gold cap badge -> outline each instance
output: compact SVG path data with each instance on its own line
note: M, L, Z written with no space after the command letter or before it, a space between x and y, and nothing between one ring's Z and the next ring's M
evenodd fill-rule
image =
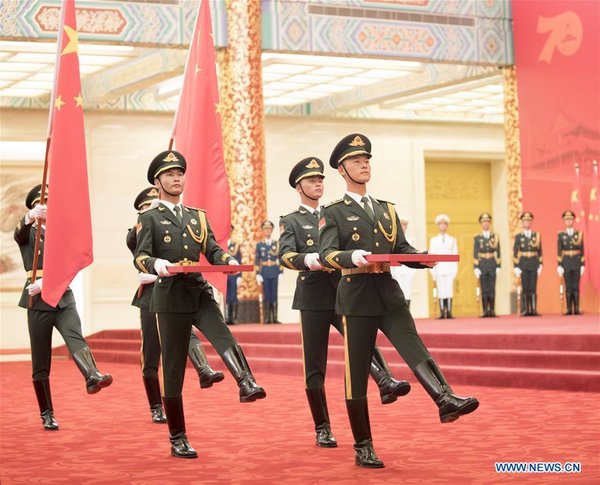
M310 169L316 168L320 168L320 167L317 161L314 158L304 167Z
M163 160L164 162L168 162L179 161L179 159L175 156L173 152L169 152L169 153Z
M158 193L157 189L154 188L150 190L146 195L150 197L158 197L159 195L159 191Z
M357 135L349 145L350 146L365 146L365 142L361 139L361 137Z

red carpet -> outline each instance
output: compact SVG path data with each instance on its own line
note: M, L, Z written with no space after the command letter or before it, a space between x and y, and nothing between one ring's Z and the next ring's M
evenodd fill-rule
M461 318L453 320L417 320L417 326L422 337L450 380L457 384L600 392L600 327L597 314L571 317L547 316L532 318L502 317L495 319ZM231 326L256 370L278 374L300 376L302 372L299 325L254 325ZM139 362L140 330L109 330L87 338L99 362L118 362L135 364ZM343 376L344 359L343 342L339 334L332 330L330 341L328 372L330 376ZM396 375L410 380L415 378L385 338L381 334L378 342ZM210 359L221 371L224 367L216 354L201 335Z
M30 363L0 363L1 484L128 484L151 485L186 484L385 484L598 483L600 479L600 415L599 394L467 386L457 386L460 393L477 395L482 404L477 412L450 424L439 424L436 408L419 386L397 404L380 406L375 385L370 387L371 418L376 450L387 466L382 470L365 470L354 466L352 442L344 406L342 379L328 379L328 390L332 426L341 447L334 449L319 449L314 446L311 420L300 377L257 373L257 380L267 389L268 399L250 404L239 404L236 385L228 374L225 381L207 390L200 390L193 372L186 374L185 402L189 438L200 454L199 460L181 460L170 458L166 425L151 424L138 366L125 364L105 364L100 367L115 377L114 385L96 395L86 396L83 382L72 361L56 361L53 366L52 383L56 416L62 430L55 432L42 431L30 378ZM581 462L581 474L496 474L493 463L500 461L547 462Z

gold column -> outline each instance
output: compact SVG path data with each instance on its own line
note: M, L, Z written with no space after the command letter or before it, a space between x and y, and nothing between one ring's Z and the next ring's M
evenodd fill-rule
M262 88L261 41L261 0L226 0L228 47L218 54L220 89L222 112L224 155L226 167L231 189L232 224L234 228L234 238L241 242L242 257L243 263L253 263L255 243L260 237L259 223L266 218L266 185L264 131L264 112ZM258 298L258 289L253 273L244 273L243 281L238 290L238 297L246 300Z
M504 118L505 144L507 172L508 216L510 240L513 241L515 236L520 230L520 221L519 217L522 211L522 189L520 143L519 114L518 107L516 67L508 67L503 69L504 80L503 84L504 88ZM514 282L515 288L517 283Z

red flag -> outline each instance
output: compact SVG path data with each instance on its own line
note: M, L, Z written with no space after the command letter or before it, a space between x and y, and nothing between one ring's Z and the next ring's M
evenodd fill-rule
M49 130L50 146L48 155L49 185L48 207L44 248L42 300L55 307L70 283L77 273L93 262L91 224L86 155L85 138L78 52L78 43L74 0L64 0L62 6L62 21L59 33L55 82L50 111Z
M586 252L586 261L587 271L591 281L597 291L600 291L600 247L598 243L600 239L600 202L598 198L599 177L598 162L594 159L593 172L593 180L590 194L588 224L588 234L587 241L584 241Z
M183 200L186 205L206 210L209 222L219 245L224 248L230 233L231 222L230 205L230 191L224 162L219 98L216 69L215 49L213 41L209 2L204 0L201 3L190 47L178 109L175 117L172 136L175 141L176 148L187 160L186 184ZM208 281L222 293L226 292L226 278L224 274L212 273L206 276Z

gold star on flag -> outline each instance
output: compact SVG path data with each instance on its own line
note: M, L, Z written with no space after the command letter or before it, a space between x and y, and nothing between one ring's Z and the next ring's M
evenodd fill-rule
M60 112L61 107L65 104L64 100L63 102L60 94L55 100L55 108L59 110Z
M195 75L196 75L203 70L197 65L199 64L196 64L195 67Z
M78 49L78 42L77 31L67 25L64 25L64 30L69 40L68 43L61 53L61 55L65 55L71 53L77 53Z
M597 198L597 190L595 187L591 189L590 195L590 199L591 201L595 201Z
M578 202L578 192L577 190L573 190L571 196L571 202L575 203Z
M76 103L76 107L82 107L83 109L83 102L82 97L80 92L78 95L78 96L72 98L74 99Z

